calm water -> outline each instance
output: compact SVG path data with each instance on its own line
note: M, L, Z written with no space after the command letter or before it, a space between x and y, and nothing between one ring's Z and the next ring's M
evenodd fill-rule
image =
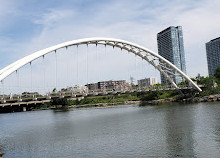
M123 106L107 108L75 109L65 112L46 110L48 111L24 112L20 113L0 114L0 151L5 153L4 158L42 158L47 157L56 158L66 157L70 158L75 157L93 157L95 158L112 157L200 157L209 158L220 157L220 103L200 103L198 104L191 104L185 105L175 104L159 106L148 106L144 107L132 106Z

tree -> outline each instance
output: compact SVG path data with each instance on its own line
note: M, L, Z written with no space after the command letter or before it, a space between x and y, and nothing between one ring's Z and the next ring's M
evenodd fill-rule
M188 82L190 81L186 80L181 82L177 85L188 85L190 83Z
M196 79L194 78L189 78L193 81L196 81Z
M198 73L197 77L195 78L197 82L201 80L201 78L205 78L203 77Z
M52 91L53 93L57 93L55 92L57 91L55 87Z
M141 93L138 95L141 99L143 101L155 100L158 99L158 98L160 94L160 92L159 91L155 91L153 92L145 93Z
M63 88L62 87L61 92L65 92L69 90L67 88Z
M217 81L220 81L220 66L216 68L218 69L215 70L215 72L214 76L216 77Z
M69 101L65 98L57 98L52 100L52 105L58 106L56 105L62 105L62 107L65 107L69 105L68 102Z
M215 77L211 76L212 77L201 77L201 80L198 82L203 85L205 86L203 87L209 88L214 87L215 81Z
M201 76L199 73L198 76L195 78L197 82L197 84L202 85L206 88L210 88L215 87L215 82L216 84L215 80L216 82L216 77L214 76L207 77Z

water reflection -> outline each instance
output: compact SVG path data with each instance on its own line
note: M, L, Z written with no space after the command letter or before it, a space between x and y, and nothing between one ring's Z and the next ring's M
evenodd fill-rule
M220 150L220 114L219 114L220 112L218 108L219 108L220 104L218 103L214 103L215 106L213 106L213 102L212 104L207 105L209 106L205 106L206 108L206 110L210 119L209 118L210 122L208 124L210 125L210 129L212 129L212 133L214 134L214 139L218 145L218 149Z
M218 148L220 149L220 124L217 128L216 126L216 129L214 133L215 133L216 137L215 139L218 144ZM220 123L220 120L219 121Z
M216 103L202 103L198 104L198 106L196 116L196 138L198 143L197 148L197 152L199 157L203 156L206 157L216 157L216 153L218 153L219 156L220 154L220 114L219 116L220 110L220 105L217 101Z
M61 107L63 108L53 109L54 114L55 113L62 112L67 112L73 110L71 108L65 107Z
M193 136L194 132L194 114L195 112L191 106L190 107L186 105L177 105L173 104L169 109L165 111L165 115L164 122L166 126L166 135L167 149L168 149L167 153L168 157L196 157L195 151L194 150L196 143Z
M179 104L156 106L137 107L137 106L125 106L111 107L98 109L94 108L80 109L70 109L66 111L62 111L58 110L54 111L51 110L0 115L0 123L1 127L0 134L0 151L5 153L4 158L19 157L27 158L32 157L124 157L219 157L220 153L220 105L213 103L206 103L202 104L179 105Z

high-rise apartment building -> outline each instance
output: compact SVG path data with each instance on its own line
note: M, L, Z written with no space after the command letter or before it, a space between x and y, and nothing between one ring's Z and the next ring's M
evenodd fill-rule
M141 87L150 87L152 85L157 84L157 82L156 78L146 78L144 79L138 80L138 86Z
M175 26L170 26L170 27L164 30L157 34L158 51L159 55L160 55L169 61L185 73L186 73L185 55L184 50L183 37L182 28L181 26L173 27ZM175 74L173 78L174 82L178 84L179 83L183 81L182 77L181 77L177 74ZM166 83L166 78L161 73L161 83Z
M213 76L217 67L220 66L220 37L219 37L215 39L214 39L207 43L206 44L206 52L207 56L208 70L209 76Z

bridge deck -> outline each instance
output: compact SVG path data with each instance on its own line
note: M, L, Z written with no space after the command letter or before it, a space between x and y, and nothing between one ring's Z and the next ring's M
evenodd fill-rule
M11 106L16 106L25 105L38 104L42 104L50 102L52 100L44 100L40 101L35 101L21 102L10 103L6 103L0 104L0 107Z

